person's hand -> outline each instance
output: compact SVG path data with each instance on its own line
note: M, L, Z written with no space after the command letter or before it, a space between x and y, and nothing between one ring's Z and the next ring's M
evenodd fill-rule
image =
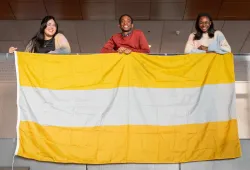
M127 49L123 52L126 54L130 54L132 51L133 50Z
M47 53L53 54L57 54L56 53L55 51L51 51Z
M207 51L208 49L208 47L202 45L197 48L200 50Z
M120 53L125 53L123 52L127 49L125 47L121 47L117 50L119 54Z
M129 49L124 47L120 47L117 51L121 54L122 53L129 54L133 51Z
M9 49L9 53L15 53L13 52L17 50L17 48L15 47L10 47Z

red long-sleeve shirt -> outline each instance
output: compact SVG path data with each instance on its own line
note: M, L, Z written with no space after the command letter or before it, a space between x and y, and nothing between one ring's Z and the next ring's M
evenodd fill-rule
M129 49L134 52L145 53L150 53L149 45L143 32L139 30L133 30L129 36L127 36L123 37L121 33L118 33L112 36L104 46L101 50L101 53L110 53L117 52L117 51L120 47L124 47Z

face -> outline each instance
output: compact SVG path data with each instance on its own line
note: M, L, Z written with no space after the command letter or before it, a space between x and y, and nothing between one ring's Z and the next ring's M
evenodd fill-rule
M199 22L199 26L203 33L204 31L204 33L207 32L210 27L211 23L211 22L208 17L204 16L202 17L200 17Z
M131 30L133 27L133 25L130 17L126 16L123 16L121 20L121 21L120 25L119 25L121 29L123 32L127 32L131 31Z
M45 28L44 32L46 36L51 37L55 34L57 29L55 21L52 19L48 21L47 24L46 28Z

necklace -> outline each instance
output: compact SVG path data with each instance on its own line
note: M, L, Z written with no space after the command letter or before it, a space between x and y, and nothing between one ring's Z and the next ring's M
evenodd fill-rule
M51 42L51 39L46 41L45 42L43 46L44 48L48 46L47 45Z

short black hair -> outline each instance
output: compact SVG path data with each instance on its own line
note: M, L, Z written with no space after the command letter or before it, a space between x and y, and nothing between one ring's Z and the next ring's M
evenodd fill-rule
M131 16L127 14L124 14L120 16L119 20L119 24L121 24L121 21L124 16L126 16L130 18L131 20L131 24L133 24L133 20L134 21L132 17Z

